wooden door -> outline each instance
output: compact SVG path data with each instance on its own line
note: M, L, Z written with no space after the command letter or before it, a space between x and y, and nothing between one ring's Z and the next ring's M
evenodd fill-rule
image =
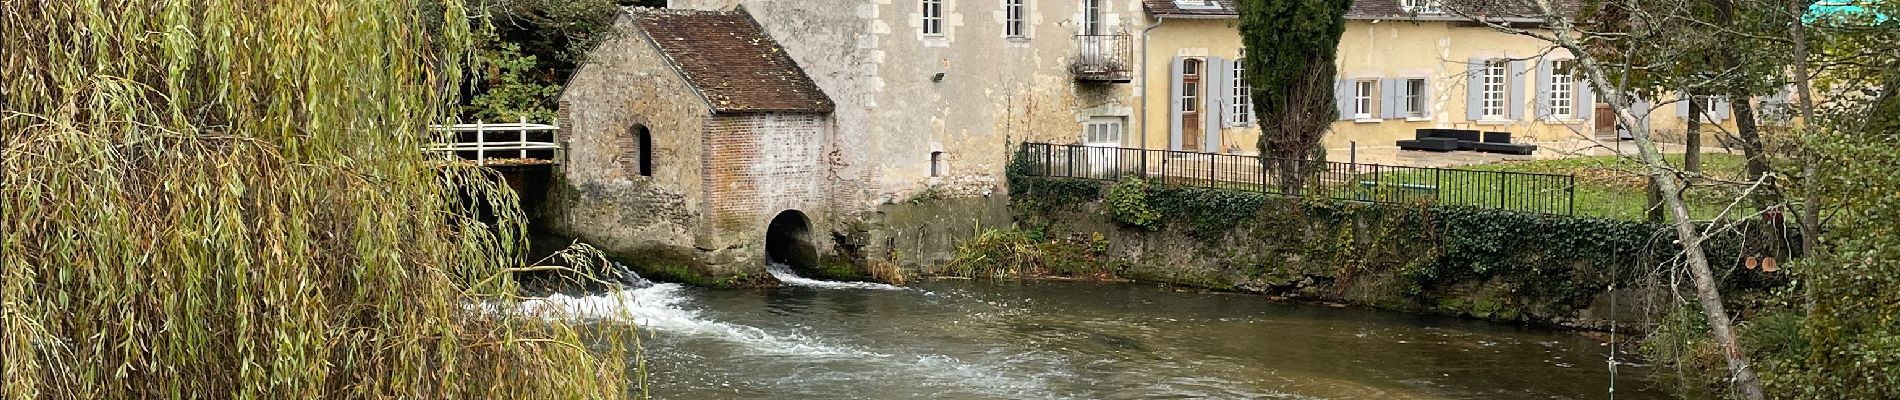
M1595 133L1598 136L1604 136L1615 135L1616 115L1612 108L1607 104L1597 104L1594 111Z
M1181 131L1182 151L1203 152L1204 134L1204 125L1202 119L1203 98L1204 92L1202 79L1204 66L1202 60L1189 58L1183 61L1181 93Z

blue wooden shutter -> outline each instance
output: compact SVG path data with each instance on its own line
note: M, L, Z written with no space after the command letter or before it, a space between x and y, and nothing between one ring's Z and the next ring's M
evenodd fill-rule
M1485 60L1480 58L1470 58L1468 63L1466 88L1467 86L1466 116L1469 121L1476 121L1482 119L1483 95L1483 73L1485 65Z
M1202 149L1207 152L1218 153L1221 149L1221 128L1225 119L1227 99L1231 91L1230 84L1231 66L1228 61L1222 58L1209 56L1205 59L1204 68L1206 68L1203 81L1205 92L1202 115L1202 121L1204 128Z
M1335 98L1340 120L1349 120L1353 119L1353 89L1353 80L1346 78L1342 76L1336 79Z
M1576 92L1576 111L1572 112L1580 118L1594 118L1594 113L1596 101L1593 87L1591 81L1583 79L1579 76L1573 75L1573 80Z
M1382 80L1380 85L1381 95L1380 116L1387 119L1396 118L1401 118L1403 106L1400 101L1404 97L1400 94L1404 79L1390 78Z
M1169 124L1168 128L1169 136L1169 149L1179 151L1182 147L1182 136L1181 127L1182 121L1181 106L1181 95L1183 91L1183 83L1184 57L1174 57L1171 62L1170 74L1169 107Z
M1715 123L1720 123L1731 116L1733 111L1733 104L1728 97L1719 97L1710 102L1711 104L1707 111Z
M1689 117L1690 107L1690 101L1688 96L1678 93L1678 99L1680 100L1675 103L1675 112L1677 117L1685 119ZM1703 107L1707 108L1708 104L1704 104Z
M1522 96L1523 92L1524 78L1527 74L1525 68L1525 62L1521 60L1512 60L1507 64L1508 68L1506 77L1507 85L1506 101L1507 115L1510 120L1521 120L1524 107Z
M1554 70L1551 61L1540 57L1538 63L1535 84L1533 89L1534 95L1533 101L1534 119L1547 119L1551 114L1550 104L1552 100L1550 88L1554 81L1553 76ZM1575 105L1573 103L1573 115L1577 114Z

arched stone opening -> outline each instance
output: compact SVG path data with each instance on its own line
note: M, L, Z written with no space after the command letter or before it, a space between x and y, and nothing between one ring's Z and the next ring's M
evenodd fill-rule
M819 258L817 247L812 238L810 220L799 210L785 210L774 217L768 226L765 237L766 258L768 262L787 265L795 270L811 270L817 266Z

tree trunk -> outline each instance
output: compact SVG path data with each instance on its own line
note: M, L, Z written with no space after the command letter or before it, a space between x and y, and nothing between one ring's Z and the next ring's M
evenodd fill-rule
M1754 197L1754 203L1760 210L1767 210L1781 203L1781 195L1768 161L1750 101L1750 93L1743 82L1721 82L1727 89L1724 94L1728 95L1732 116L1736 121L1738 135L1742 142L1745 158L1746 176L1750 181L1761 180L1761 190ZM1733 48L1741 41L1727 41L1719 50L1719 71L1730 71L1739 67L1740 61L1736 54L1740 49ZM1714 25L1724 27L1735 26L1735 0L1717 0Z
M1762 400L1765 396L1759 379L1732 328L1731 320L1726 313L1705 253L1702 247L1702 239L1681 196L1681 181L1674 175L1653 142L1647 121L1636 117L1630 110L1631 96L1608 84L1609 76L1589 53L1583 43L1574 36L1573 23L1552 5L1553 0L1534 0L1548 25L1552 27L1549 37L1553 43L1572 52L1585 74L1598 93L1606 93L1621 122L1629 126L1649 175L1660 187L1666 207L1675 219L1672 224L1682 248L1696 289L1698 301L1727 362L1736 389L1746 400Z
M1756 206L1761 210L1768 210L1781 204L1782 198L1777 181L1769 162L1751 102L1748 91L1738 88L1729 92L1731 113L1737 124L1737 133L1741 140L1746 159L1744 163L1748 180L1762 180L1761 189L1754 197Z
M1758 209L1764 211L1782 208L1783 197L1777 184L1777 178L1773 175L1761 143L1757 121L1749 95L1745 90L1736 89L1731 97L1732 114L1736 121L1738 134L1744 138L1745 146L1752 146L1757 150L1746 152L1750 156L1746 161L1747 172L1751 178L1762 179L1761 192L1753 196ZM1786 257L1784 242L1779 240L1764 241L1767 254ZM1784 223L1778 219L1771 219L1767 221L1777 235L1785 229Z
M1647 179L1647 188L1648 200L1646 209L1646 219L1651 222L1659 223L1664 222L1664 209L1661 189L1655 179Z
M1794 50L1793 79L1799 92L1798 107L1802 119L1797 125L1797 133L1805 135L1805 127L1814 119L1814 107L1811 96L1810 78L1807 65L1809 55L1805 35L1805 28L1801 19L1808 0L1787 0L1787 7L1792 19L1791 31ZM1798 222L1802 236L1802 255L1814 255L1819 234L1819 219L1820 199L1816 187L1818 176L1818 157L1812 149L1805 149L1803 156L1802 179L1804 187L1803 200Z
M1722 349L1736 386L1745 400L1762 400L1765 396L1758 378L1732 327L1732 322L1726 311L1702 246L1703 238L1692 220L1687 207L1681 196L1682 182L1674 175L1653 142L1647 121L1636 122L1632 134L1649 174L1662 192L1667 210L1674 219L1672 223L1687 259L1698 299L1716 340ZM1618 112L1624 120L1635 121L1635 116L1627 111L1627 103L1618 105L1624 109Z
M1692 92L1684 91L1688 96L1688 110L1689 118L1686 124L1684 143L1684 154L1683 169L1688 172L1697 173L1701 172L1701 123L1704 105Z

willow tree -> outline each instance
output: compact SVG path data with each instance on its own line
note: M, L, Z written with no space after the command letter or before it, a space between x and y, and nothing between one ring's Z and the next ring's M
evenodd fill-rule
M1319 142L1338 115L1335 103L1336 50L1346 25L1344 16L1353 0L1241 0L1236 3L1242 41L1247 50L1243 62L1262 133L1258 143L1261 153L1279 161L1267 161L1265 167L1279 177L1282 192L1296 194L1308 170L1304 161L1321 152Z
M630 395L629 348L618 334L583 342L577 328L516 311L510 270L522 267L522 214L512 194L479 168L419 151L453 102L458 57L467 49L466 12L456 0L421 8L417 0L73 0L0 2L0 95L6 107L0 117L0 231L0 382L7 398L616 398Z

